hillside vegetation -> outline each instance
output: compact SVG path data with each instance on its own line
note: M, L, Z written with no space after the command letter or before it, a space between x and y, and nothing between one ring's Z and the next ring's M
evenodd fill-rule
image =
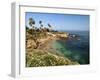
M49 28L47 28L43 27L42 21L39 21L39 23L41 27L39 28L35 27L35 22L31 17L29 20L29 25L33 28L28 28L26 25L26 67L34 67L49 66L53 66L66 65L70 65L78 64L80 63L74 62L72 61L65 57L64 57L63 53L59 53L55 50L50 48L53 48L50 46L51 44L50 42L58 39L62 39L60 40L67 39L69 34L70 33L60 32L59 32L55 30L53 30L51 25L49 24L48 23Z

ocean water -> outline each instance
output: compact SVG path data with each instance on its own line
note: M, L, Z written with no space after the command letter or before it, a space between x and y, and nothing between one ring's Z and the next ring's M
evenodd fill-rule
M61 53L65 55L64 56L72 60L72 61L76 61L81 64L89 64L90 63L89 58L89 54L90 56L89 51L89 31L65 31L68 32L71 34L79 35L78 36L78 38L72 38L64 40L58 40L53 42L53 48L54 48Z

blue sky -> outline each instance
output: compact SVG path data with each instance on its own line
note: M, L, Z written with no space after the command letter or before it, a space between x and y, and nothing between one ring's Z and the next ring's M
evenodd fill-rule
M51 13L53 14L49 13L40 13L26 12L25 17L25 25L28 25L28 22L29 18L33 18L35 21L35 25L36 27L40 27L39 23L40 19L43 23L44 27L49 27L47 25L49 22L52 26L54 30L73 30L88 31L89 29L89 15L83 15L69 14L57 14Z

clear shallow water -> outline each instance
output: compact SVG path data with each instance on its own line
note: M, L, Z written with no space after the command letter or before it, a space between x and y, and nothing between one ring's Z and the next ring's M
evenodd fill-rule
M53 43L53 47L60 52L66 56L64 57L67 57L72 60L75 61L79 62L81 64L89 64L89 32L87 31L65 31L68 32L71 34L74 34L79 36L78 39L74 38L69 39L65 40L58 40L54 42Z

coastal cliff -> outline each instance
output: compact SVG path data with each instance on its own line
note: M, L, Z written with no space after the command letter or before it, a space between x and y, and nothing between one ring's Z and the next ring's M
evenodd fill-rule
M55 41L66 40L70 37L71 38L74 36L69 36L71 35L67 32L61 32L53 29L53 26L49 23L48 22L47 26L44 26L41 20L37 23L39 23L39 25L37 28L35 24L36 22L33 18L29 18L28 25L26 25L26 47L25 45L26 51L26 67L36 67L49 66L53 66L68 65L75 65L75 64L79 65L79 63L78 62L74 60L74 61L69 59L67 55L66 57L63 52L61 52L53 47L53 45Z
M65 57L64 56L63 54L58 52L57 50L53 49L51 45L53 41L58 40L67 40L68 36L69 38L69 33L66 33L62 32L64 33L58 32L48 32L46 33L38 33L36 37L35 35L35 37L27 33L26 40L27 38L26 47L26 66L28 67L32 67L47 66L52 66L67 65L75 65L75 64L79 65L79 63L75 61L71 61L71 60Z
M47 34L46 32L46 37L37 38L36 40L32 39L31 36L30 35L29 35L25 37L29 37L30 36L30 37L27 41L26 46L26 48L38 48L40 44L41 45L46 43L44 42L48 42L49 40L53 40L66 39L69 37L69 33L62 33L58 32L54 33L48 32Z

